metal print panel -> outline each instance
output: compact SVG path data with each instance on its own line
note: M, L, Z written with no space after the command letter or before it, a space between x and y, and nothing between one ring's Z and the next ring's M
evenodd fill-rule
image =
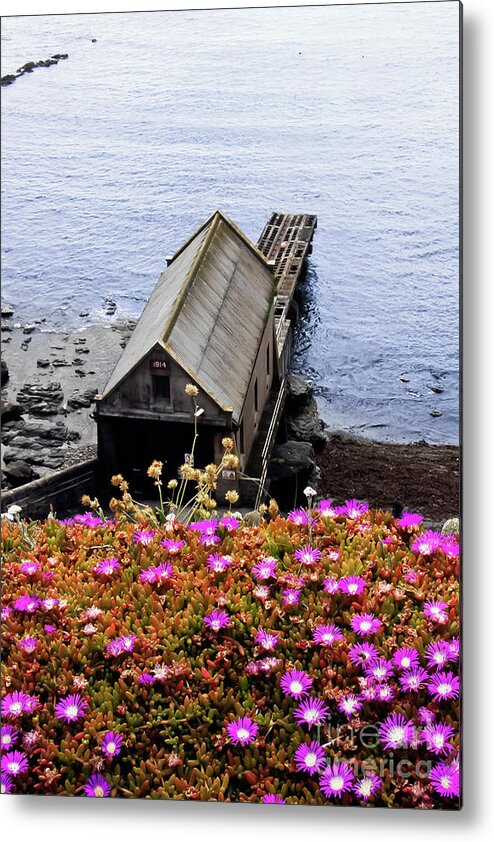
M3 794L456 810L460 809L459 394L460 81L461 3L436 2L142 13L7 17L2 19L2 678L1 785Z

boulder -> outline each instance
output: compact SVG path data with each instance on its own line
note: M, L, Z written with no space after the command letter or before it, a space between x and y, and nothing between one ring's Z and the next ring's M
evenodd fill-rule
M10 318L14 315L14 311L15 312L13 307L7 304L2 304L1 307L1 317L4 318Z
M6 423L19 420L21 416L22 411L20 406L16 403L7 401L2 401L1 406L1 412L2 430L4 430Z
M11 84L15 81L17 77L16 75L9 74L2 77L1 78L1 84L2 86L6 86Z
M1 386L3 386L9 379L9 374L8 367L6 362L3 358L1 361Z
M316 451L320 451L324 449L328 439L327 435L324 431L325 424L319 416L316 403L313 398L309 404L296 414L288 415L286 419L288 437L293 440L310 442Z
M3 472L12 487L17 487L31 481L39 476L31 466L26 461L19 460L6 465Z
M286 403L287 411L297 410L310 404L313 397L313 388L309 383L299 376L291 373L287 378L287 399Z
M38 359L37 362L37 367L40 368L48 368L51 364L50 360L48 359Z
M301 474L311 473L316 466L314 448L309 442L288 440L286 443L278 445L274 448L268 472L271 480L282 480L291 478Z

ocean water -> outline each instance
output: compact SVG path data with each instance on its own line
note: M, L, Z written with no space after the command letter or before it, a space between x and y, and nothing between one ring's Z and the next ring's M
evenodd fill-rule
M17 309L15 318L22 323L45 318L43 329L76 328L105 321L105 299L117 302L115 318L138 317L167 257L218 207L224 211L255 241L272 210L316 213L318 222L296 335L295 369L312 377L321 414L329 425L380 440L457 443L459 422L459 208L458 3L452 2L406 4L24 17L2 19L2 76L28 62L66 51L70 59L24 76L2 91L2 296Z

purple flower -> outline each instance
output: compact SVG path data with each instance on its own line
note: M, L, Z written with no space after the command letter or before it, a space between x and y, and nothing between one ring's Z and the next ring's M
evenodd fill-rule
M6 620L11 614L12 610L10 606L6 605L1 608L1 610L0 617L2 621Z
M263 804L286 804L286 801L280 796L272 794L265 794L263 798Z
M18 645L24 652L28 654L32 654L37 648L39 643L37 639L33 637L25 637L19 641Z
M317 510L322 517L327 518L333 518L336 514L336 510L331 500L325 499L320 501L319 505L317 506Z
M334 796L340 798L343 792L351 788L354 777L353 771L348 767L346 763L336 761L332 764L329 764L319 778L320 788L326 797Z
M178 554L185 545L185 541L182 540L164 539L159 543L166 549L168 553L173 554Z
M417 712L421 722L427 725L431 724L435 718L435 713L425 706L420 706Z
M356 633L362 636L368 636L375 633L381 629L382 625L381 621L375 617L374 613L364 613L366 614L354 615L351 620L351 627Z
M295 752L294 756L294 760L298 771L308 772L311 776L321 771L325 764L325 754L324 750L316 741L312 741L309 745L302 743Z
M388 676L393 674L393 668L391 664L383 658L376 658L363 664L363 669L366 676L373 679L378 682L381 682L388 678Z
M252 570L253 576L259 581L264 581L270 578L276 578L277 563L275 558L269 557L262 560L255 565Z
M210 538L214 537L218 526L218 520L214 519L208 520L198 521L194 523L190 524L189 529L199 531L201 536L205 537Z
M105 734L102 744L102 750L107 757L112 757L116 756L120 753L123 743L123 739L121 735L112 731L110 731Z
M20 571L28 575L33 575L40 569L40 565L37 561L26 560L20 567Z
M117 558L105 558L92 568L93 572L98 575L108 576L112 575L115 571L119 569L121 565Z
M384 702L388 702L393 699L395 694L393 689L390 684L384 683L376 684L375 691L375 698L379 700Z
M2 751L11 748L16 742L19 736L19 732L11 726L7 725L2 725L1 730L1 745Z
M208 556L207 567L214 572L224 572L232 564L232 560L231 556L227 555L220 555L217 552Z
M295 710L293 715L298 724L306 724L309 729L314 725L316 726L322 724L329 715L329 709L326 704L319 699L313 698L309 698L308 700L304 700Z
M445 754L454 749L453 745L448 740L455 734L454 730L451 726L437 723L431 724L422 730L422 741L427 743L427 749L437 754Z
M326 577L323 581L323 588L324 592L332 594L338 592L339 588L339 582L333 577Z
M224 611L220 610L213 610L210 614L204 617L203 621L205 625L209 627L209 629L216 632L225 627L229 625L230 621L230 617L228 613Z
M229 736L234 744L238 744L245 745L252 742L255 738L258 732L258 725L248 717L241 717L227 725L227 731Z
M91 528L102 525L103 521L99 517L95 517L91 512L87 512L83 514L76 514L72 521L75 524L79 524ZM68 523L72 522L69 519L67 522Z
M27 712L27 705L29 698L24 692L15 691L11 694L6 695L2 701L1 708L1 713L3 717L14 719L21 717L24 712Z
M259 629L256 635L255 639L256 643L260 645L263 649L267 650L271 650L275 648L278 644L278 639L277 635L272 634L260 629Z
M270 672L277 668L281 663L281 659L269 656L259 661L258 660L259 670L263 672Z
M282 677L280 682L280 686L284 693L297 699L304 695L308 695L308 689L312 686L313 680L305 671L292 670L285 673Z
M344 639L341 630L334 624L330 624L328 625L320 625L314 629L312 637L314 642L324 645L331 646L335 643Z
M353 792L365 801L367 801L377 793L382 788L382 781L376 773L368 773L362 778L356 781L353 787Z
M394 713L385 720L379 727L379 737L381 741L386 749L396 749L399 747L406 747L412 742L414 734L414 727L412 721L406 721L404 715Z
M55 707L55 715L57 719L64 719L68 722L74 722L79 718L83 718L88 705L86 701L78 694L71 694L59 701Z
M8 794L12 792L13 788L13 780L12 776L7 773L2 772L1 777L0 790L1 794Z
M111 791L111 787L110 785L101 774L97 773L91 776L84 787L85 794L89 797L108 797Z
M427 671L419 666L416 666L411 669L404 671L399 680L400 685L405 692L418 692L425 683L429 677L429 675Z
M451 655L450 644L442 640L430 642L425 651L425 656L427 663L430 668L441 667L449 661L456 659Z
M448 642L450 657L453 661L458 659L460 652L460 642L458 638L454 637Z
M410 568L406 572L404 577L407 582L414 583L418 580L419 576L419 574L414 569Z
M423 555L431 555L440 546L442 538L441 533L430 530L428 530L417 537L411 546L412 550Z
M337 514L342 515L348 518L355 519L359 518L360 516L368 511L369 507L367 503L353 499L351 500L345 500L345 504L336 508Z
M356 576L346 576L339 580L339 587L340 591L352 596L357 595L362 593L367 582L362 577Z
M298 525L308 525L310 519L310 522L313 522L313 518L303 509L299 508L300 509L295 509L289 512L287 520Z
M282 591L282 595L283 603L284 607L299 605L301 596L301 589L288 588Z
M59 600L51 597L47 597L41 601L41 608L46 611L51 610L59 605Z
M40 601L37 597L28 595L26 594L17 599L14 604L14 609L28 613L34 613L38 607L40 603Z
M423 516L419 514L404 512L401 517L397 521L398 526L404 529L416 528L423 520Z
M460 778L457 766L453 764L440 763L432 769L429 776L433 787L440 795L450 798L459 796L460 784Z
M270 589L268 585L263 585L259 584L254 587L252 591L255 597L264 600L268 599L270 594Z
M232 516L224 516L220 521L220 525L227 529L228 532L234 531L239 527L240 521L236 518Z
M358 697L353 694L348 694L348 695L340 699L337 706L339 711L349 717L353 716L357 711L361 708L362 704Z
M17 751L10 751L12 752L2 753L1 762L1 771L6 773L15 778L15 777L24 773L28 768L28 761L25 753Z
M146 582L151 584L160 583L172 577L173 573L173 567L169 562L165 562L158 565L150 567L140 572L139 577L140 581Z
M123 635L109 642L106 647L106 651L113 656L117 656L125 652L132 652L134 648L137 637L134 635L131 634L127 635Z
M363 643L357 643L350 646L349 651L349 660L355 665L361 664L377 657L379 653L378 649L372 644L365 642Z
M133 541L141 544L146 545L150 544L153 540L155 535L155 529L145 529L143 530L136 530L133 535Z
M153 674L145 672L140 674L138 678L139 683L144 686L152 686L155 682L156 678Z
M448 604L441 601L428 600L424 604L424 614L432 621L442 624L446 623L448 619L447 609L449 608Z
M441 671L436 673L430 680L427 685L428 690L435 699L440 701L440 700L452 698L458 698L460 682L458 677L453 676L452 672Z
M321 557L321 553L318 549L310 547L311 546L307 545L295 551L294 558L297 559L302 564L309 566L319 561Z
M416 649L404 646L403 646L394 653L393 658L393 662L397 668L401 670L412 668L419 665L419 658Z

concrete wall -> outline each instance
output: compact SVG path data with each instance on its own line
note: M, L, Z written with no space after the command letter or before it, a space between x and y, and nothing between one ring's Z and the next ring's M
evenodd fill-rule
M58 517L65 517L84 510L81 503L81 497L85 494L94 495L96 488L96 481L97 459L92 459L69 468L56 472L48 477L38 479L12 490L5 492L1 495L1 503L2 511L6 511L10 505L16 504L22 507L21 517L36 519L44 518L49 514L51 506Z

